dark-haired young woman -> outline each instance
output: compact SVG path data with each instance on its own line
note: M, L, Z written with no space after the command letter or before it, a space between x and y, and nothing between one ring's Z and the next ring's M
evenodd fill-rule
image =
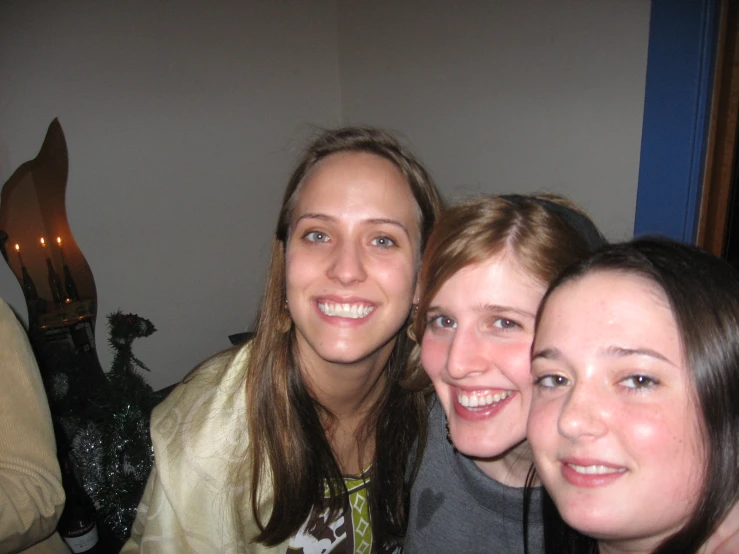
M643 239L607 247L567 270L548 290L540 308L532 354L532 369L535 385L527 433L536 462L537 472L567 526L553 524L547 531L547 553L628 553L692 554L699 550L739 498L739 276L727 263L694 247L657 239ZM728 543L718 546L716 552L737 552Z

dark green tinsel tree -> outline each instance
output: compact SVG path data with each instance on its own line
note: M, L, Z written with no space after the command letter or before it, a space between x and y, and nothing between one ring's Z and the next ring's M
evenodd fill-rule
M74 465L76 475L95 506L99 522L117 546L122 544L129 535L136 509L152 465L153 454L149 431L151 410L161 400L162 394L152 390L139 371L149 369L133 355L132 344L136 339L150 336L156 329L150 321L135 314L124 314L119 311L108 315L109 344L115 353L111 369L101 378L92 376L90 369L80 362L79 356L71 349L66 351L56 348L42 352L40 358L53 417Z

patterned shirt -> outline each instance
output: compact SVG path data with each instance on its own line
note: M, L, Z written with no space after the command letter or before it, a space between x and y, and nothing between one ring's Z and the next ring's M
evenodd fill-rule
M372 550L372 534L367 497L367 485L369 481L368 470L358 476L345 477L344 482L349 495L349 506L338 517L327 525L328 510L324 511L320 518L319 524L308 528L308 522L304 524L295 536L290 540L287 552L305 554L370 554Z

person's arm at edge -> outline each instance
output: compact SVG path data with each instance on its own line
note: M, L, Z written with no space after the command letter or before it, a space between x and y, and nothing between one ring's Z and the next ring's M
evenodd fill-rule
M63 509L65 500L48 402L36 361L24 330L7 304L0 299L0 552L13 552L27 548L42 541L54 533Z

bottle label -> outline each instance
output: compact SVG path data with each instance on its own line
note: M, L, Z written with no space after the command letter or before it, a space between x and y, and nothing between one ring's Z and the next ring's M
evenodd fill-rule
M74 554L86 552L96 545L98 541L98 535L97 526L93 525L92 529L79 536L64 536L63 539L69 547Z

